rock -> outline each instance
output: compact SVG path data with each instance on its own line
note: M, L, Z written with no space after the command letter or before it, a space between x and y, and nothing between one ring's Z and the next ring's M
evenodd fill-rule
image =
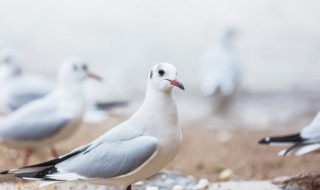
M148 186L147 185L146 190L159 190L159 187L155 186Z
M181 185L176 185L171 189L174 190L185 190L185 188Z
M225 143L231 140L232 136L232 133L230 131L222 130L218 132L217 135L217 140L222 143Z
M207 179L200 179L198 183L195 187L196 190L201 190L206 188L209 187L210 183Z
M219 179L223 181L225 181L230 180L233 175L233 171L230 169L226 169L222 171L219 175Z
M137 182L133 185L140 186L144 185L144 182L142 181L138 181L140 182Z

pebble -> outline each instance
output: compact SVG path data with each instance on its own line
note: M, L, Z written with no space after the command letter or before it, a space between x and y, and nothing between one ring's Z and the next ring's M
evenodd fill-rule
M181 185L176 185L171 189L174 190L185 190L185 188Z
M223 131L219 131L217 134L217 140L222 143L225 143L231 140L232 138L232 133L230 131L222 130Z
M233 175L233 171L230 169L226 169L222 171L219 175L219 180L225 181L230 180Z
M199 190L206 189L210 184L209 180L205 179L200 179L198 183L195 187L196 190Z
M148 186L147 185L146 190L159 190L159 187L155 186Z

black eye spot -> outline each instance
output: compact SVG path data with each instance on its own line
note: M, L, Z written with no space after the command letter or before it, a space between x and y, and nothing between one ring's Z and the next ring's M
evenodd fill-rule
M165 71L164 71L160 69L159 71L158 69L158 74L159 76L163 76L165 73Z
M73 65L73 70L75 71L79 70L78 69L77 65Z
M150 74L150 79L152 79L153 73L153 71L151 71Z
M88 69L88 67L85 63L83 66L82 64L82 69L85 71L89 70Z

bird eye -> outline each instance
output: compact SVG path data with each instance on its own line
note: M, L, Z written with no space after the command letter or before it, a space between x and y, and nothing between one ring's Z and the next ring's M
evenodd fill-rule
M88 69L87 65L83 64L85 65L82 65L82 69L85 71L89 70Z
M162 70L158 70L158 74L159 76L163 76L165 73L166 72Z

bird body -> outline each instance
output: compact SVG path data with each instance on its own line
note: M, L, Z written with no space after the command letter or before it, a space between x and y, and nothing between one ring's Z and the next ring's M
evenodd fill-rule
M240 68L238 58L235 53L232 46L231 40L232 34L232 30L226 27L222 27L218 33L216 42L215 46L211 48L205 53L204 57L202 73L203 78L202 89L203 94L207 96L219 95L226 96L231 96L235 91L239 83L240 79Z
M85 101L82 84L84 79L90 74L87 70L87 66L79 59L70 59L60 67L56 89L44 97L28 103L23 106L19 109L11 114L0 119L0 143L12 146L12 147L26 149L25 163L27 163L30 153L34 149L48 145L52 146L56 142L67 138L76 131L81 121L85 107ZM53 154L56 155L56 151L52 148Z
M123 189L130 188L132 184L153 175L167 165L177 154L180 148L182 139L181 129L178 124L178 115L175 100L171 92L174 85L184 90L183 85L176 80L176 70L173 65L166 63L162 63L153 67L150 73L145 99L141 106L135 114L126 121L113 128L94 141L88 144L78 148L63 156L57 159L36 165L2 172L2 174L15 173L17 177L34 180L47 181L48 184L66 181L76 181L81 180L96 183L117 186Z

